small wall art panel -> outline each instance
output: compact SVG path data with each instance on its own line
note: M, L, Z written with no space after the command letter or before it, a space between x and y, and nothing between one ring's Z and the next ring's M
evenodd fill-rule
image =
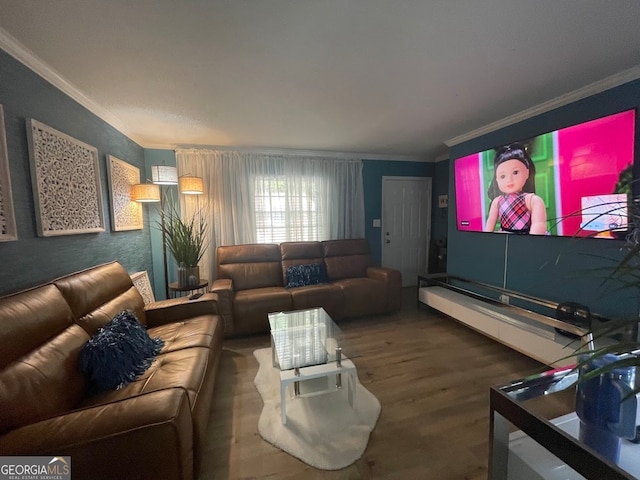
M143 271L130 274L132 282L137 289L141 295L143 299L145 304L156 302L155 301L154 293L151 287L150 280L147 271Z
M140 170L136 167L128 163L108 154L107 159L107 169L109 178L110 188L112 223L112 231L119 231L134 230L143 228L143 219L142 204L131 200L131 187L136 184L140 184Z
M10 241L17 240L17 234L10 178L4 120L3 106L0 104L0 241Z
M53 236L101 232L105 230L99 167L97 149L30 118L27 123L31 173L38 235L46 237Z

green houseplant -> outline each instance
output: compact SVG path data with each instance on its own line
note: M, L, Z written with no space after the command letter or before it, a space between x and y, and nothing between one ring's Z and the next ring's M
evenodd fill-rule
M163 235L163 241L180 268L184 267L186 270L185 275L187 279L194 277L197 283L199 279L199 263L207 248L207 223L199 212L188 218L182 218L175 203L169 202L169 206L160 212L161 219L157 224ZM179 278L179 284L184 282Z
M602 256L598 257L609 265L592 269L586 272L601 278L603 292L614 290L632 290L635 295L640 295L640 197L634 197L632 193L631 166L620 174L619 180L615 187L615 193L626 193L630 200L627 206L626 219L629 227L625 232L617 228L606 229L589 235L594 236L604 233L609 233L616 238L624 241L619 251L619 255L614 258ZM619 360L592 370L581 378L582 382L621 368L630 367L640 367L640 337L637 332L640 319L640 312L631 312L628 316L612 320L590 329L587 334L596 341L606 338L605 346L597 348L591 342L579 348L574 352L580 354L580 360L576 368L579 368L609 354L617 355ZM619 211L619 203L612 203L602 216ZM597 222L600 215L594 215L593 220ZM586 212L579 211L574 215L581 215ZM636 389L640 391L640 386Z
M573 214L582 218L584 225L573 240L578 241L585 237L578 237L585 229L590 232L586 237L605 235L616 240L615 250L601 251L590 256L598 258L599 267L583 270L583 274L602 279L599 288L604 296L620 290L629 290L634 301L619 311L617 318L594 320L589 314L589 329L582 339L581 345L568 358L577 355L577 364L564 372L575 382L575 400L574 409L579 421L578 437L581 442L597 452L612 463L619 463L622 439L633 440L638 437L637 422L637 413L639 385L636 381L636 371L640 364L640 339L638 335L639 315L637 301L640 291L640 230L639 215L640 199L633 196L627 170L621 173L614 193L626 193L627 202L614 201L595 206L595 212L586 208ZM625 223L618 221L624 216Z

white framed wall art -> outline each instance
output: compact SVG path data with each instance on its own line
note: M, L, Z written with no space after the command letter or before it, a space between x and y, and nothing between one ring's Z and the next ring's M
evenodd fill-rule
M131 187L136 184L140 184L140 170L136 167L122 160L107 154L107 169L110 187L112 227L112 231L122 231L143 229L143 213L142 204L136 202L131 199Z
M0 104L0 241L12 241L17 240L17 231L16 227L10 176L4 119L3 106Z
M141 271L130 274L131 279L133 284L137 289L141 295L145 304L156 302L155 301L154 293L151 286L149 277L147 271Z
M105 231L102 195L97 149L33 119L27 119L27 127L31 174L38 234L43 237L101 232Z

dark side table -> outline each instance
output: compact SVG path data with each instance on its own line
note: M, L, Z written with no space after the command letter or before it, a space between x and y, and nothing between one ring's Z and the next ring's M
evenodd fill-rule
M208 280L200 278L197 285L188 285L183 287L179 287L179 282L172 282L168 285L171 298L174 298L188 294L189 295L196 291L203 293L205 293L208 285Z

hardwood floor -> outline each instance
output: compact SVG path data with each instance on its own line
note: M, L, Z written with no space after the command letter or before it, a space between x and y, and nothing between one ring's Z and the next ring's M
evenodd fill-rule
M253 384L258 365L252 354L255 349L269 346L269 335L227 340L224 347L209 427L209 436L199 480L272 478L283 479L299 478L336 480L357 479L461 479L478 480L487 478L489 387L539 371L543 365L416 303L416 288L407 288L404 293L402 310L395 314L348 320L339 323L345 338L343 343L345 353L356 352L360 355L354 359L361 383L380 399L382 412L363 456L351 466L339 471L319 471L265 442L257 432L257 421L262 408L262 401Z

